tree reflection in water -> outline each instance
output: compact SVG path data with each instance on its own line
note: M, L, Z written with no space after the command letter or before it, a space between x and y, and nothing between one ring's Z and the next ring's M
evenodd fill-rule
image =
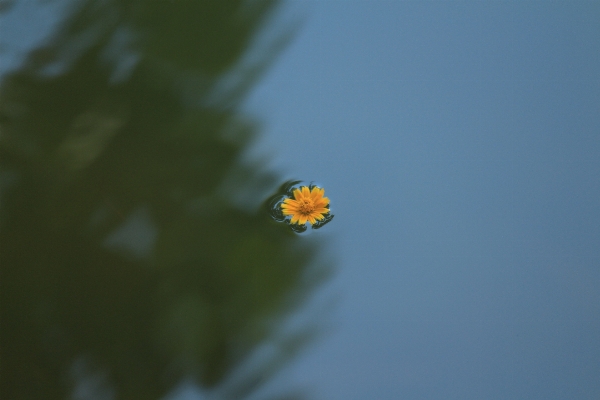
M83 398L158 399L187 376L206 389L217 388L223 398L243 398L261 386L314 333L311 328L282 335L277 333L282 321L328 273L329 267L316 261L317 243L298 237L284 225L273 223L266 213L237 206L233 199L249 195L257 205L277 183L277 175L252 164L242 164L239 156L250 144L257 128L236 110L246 91L292 33L285 31L261 46L252 47L257 32L277 7L272 1L182 1L108 0L74 2L50 43L31 51L24 66L2 78L0 100L1 126L0 141L2 201L0 205L1 292L1 398ZM242 367L266 343L277 349L248 367ZM244 193L242 187L254 187L252 194Z

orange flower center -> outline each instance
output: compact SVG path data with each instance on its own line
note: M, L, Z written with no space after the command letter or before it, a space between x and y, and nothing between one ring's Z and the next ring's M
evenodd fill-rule
M299 209L301 213L307 215L311 213L315 210L314 204L312 200L304 198L305 199L300 200L300 204Z

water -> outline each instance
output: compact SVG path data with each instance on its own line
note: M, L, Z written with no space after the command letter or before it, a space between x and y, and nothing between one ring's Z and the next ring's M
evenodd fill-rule
M248 106L267 118L263 151L274 153L271 165L293 176L321 180L335 206L335 219L318 234L333 235L332 248L339 260L336 276L327 284L327 290L341 298L330 320L335 329L306 351L285 374L288 384L306 385L316 399L509 399L598 398L600 315L599 220L600 128L598 79L600 31L597 25L600 9L590 3L518 4L515 2L353 2L342 7L336 2L314 2L299 36L255 90Z
M270 398L365 399L598 398L599 386L600 287L599 138L599 8L591 3L371 2L292 3L266 20L251 12L222 8L192 10L183 1L128 8L113 0L65 12L84 14L13 74L2 76L1 197L0 201L2 398L82 398L255 399ZM320 229L296 233L280 214L271 214L295 186L312 184L325 188L336 218ZM299 26L281 21L304 20L290 42L288 34Z

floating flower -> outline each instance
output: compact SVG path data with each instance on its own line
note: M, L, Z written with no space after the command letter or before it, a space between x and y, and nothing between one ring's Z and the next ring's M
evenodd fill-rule
M286 223L294 233L304 233L307 229L306 222L310 222L311 229L320 229L331 221L334 216L329 208L329 199L323 196L325 190L312 184L308 185L302 185L302 181L298 180L288 180L282 184L278 190L265 201L264 205L267 211L273 220Z
M286 198L281 205L283 215L292 217L289 223L303 225L308 221L313 225L319 221L324 220L329 212L328 206L330 201L327 197L323 197L324 193L324 189L315 186L311 188L304 186L293 190L293 198Z

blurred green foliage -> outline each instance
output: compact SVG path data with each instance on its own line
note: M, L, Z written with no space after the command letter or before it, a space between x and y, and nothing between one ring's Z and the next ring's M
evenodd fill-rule
M155 399L162 397L184 377L191 377L204 388L220 387L224 398L244 398L272 375L312 333L312 329L291 333L277 343L280 351L223 389L224 381L263 344L272 341L283 320L328 273L329 267L315 261L317 244L294 235L282 224L274 223L257 205L279 181L276 174L263 170L258 163L242 163L239 158L257 132L256 124L238 112L239 101L293 32L278 32L257 55L256 34L275 14L274 1L206 1L88 0L73 2L51 41L32 51L23 67L3 77L0 88L0 207L1 317L0 392L2 399L102 398ZM250 206L242 207L234 199L245 198ZM86 397L79 392L87 381Z

